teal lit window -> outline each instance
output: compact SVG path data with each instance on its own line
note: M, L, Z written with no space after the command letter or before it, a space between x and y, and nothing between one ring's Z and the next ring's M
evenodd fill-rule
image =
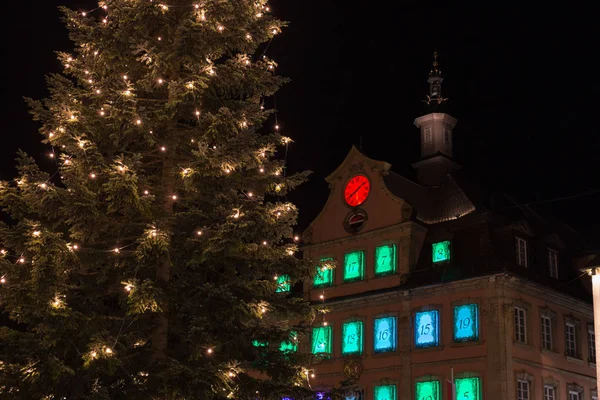
M415 386L415 390L416 400L441 400L440 389L440 382L436 380L436 381L417 382Z
M438 346L439 342L439 327L438 320L439 314L437 310L433 310L429 311L419 312L415 314L415 347L429 347Z
M454 307L454 341L460 342L477 340L479 337L478 310L478 304L467 304Z
M480 379L477 377L470 378L459 378L455 379L456 395L455 400L480 400Z
M385 317L383 318L374 319L374 350L376 353L393 351L396 350L396 317Z
M329 261L333 261L333 258L329 257L330 258L321 258L320 263L316 268L316 272L313 283L314 287L328 287L333 285L333 269L325 265Z
M381 276L394 274L396 270L396 244L390 244L377 247L375 253L375 276Z
M350 393L345 396L345 400L362 400L363 398L362 391L356 391L351 393Z
M344 259L344 282L362 280L364 276L364 251L356 251L354 252L346 253Z
M290 278L289 275L282 275L277 277L277 287L276 292L290 292L291 288Z
M342 355L353 354L362 354L363 348L363 323L360 321L353 321L344 323L342 329Z
M290 332L289 339L282 342L281 342L279 350L284 353L295 352L297 351L297 336L296 332Z
M332 346L332 330L330 326L314 327L313 329L312 336L312 354L330 354Z
M451 257L450 241L445 241L432 244L432 259L433 263L437 263L447 261L449 261Z
M394 385L384 385L382 386L375 386L374 391L374 400L396 400L396 386Z
M255 347L266 347L268 346L268 342L264 341L254 340L253 339L252 344Z

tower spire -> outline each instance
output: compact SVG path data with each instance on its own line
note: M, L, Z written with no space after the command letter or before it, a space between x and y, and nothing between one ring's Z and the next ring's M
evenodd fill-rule
M433 60L432 67L429 73L428 81L429 85L429 92L426 96L425 103L429 105L433 103L441 104L447 101L449 99L442 97L442 83L443 81L442 72L440 68L438 60L437 61L438 55L437 50L435 50L433 56Z

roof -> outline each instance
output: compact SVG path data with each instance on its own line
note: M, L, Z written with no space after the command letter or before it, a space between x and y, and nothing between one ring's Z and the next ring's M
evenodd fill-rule
M471 213L476 210L475 206L473 202L458 183L452 174L448 174L441 186L429 187L422 186L400 175L390 171L383 179L387 187L394 195L407 201L415 210L417 219L427 224L433 224L456 219Z

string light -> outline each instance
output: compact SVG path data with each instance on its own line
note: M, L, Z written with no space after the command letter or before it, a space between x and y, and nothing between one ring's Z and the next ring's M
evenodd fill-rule
M252 192L248 192L248 197L253 197L253 193Z
M328 325L327 321L324 321L323 324L323 326L327 326Z
M213 353L213 349L212 348L208 348L207 351L208 354L212 354Z
M33 234L34 237L39 237L41 234L41 232L39 231L34 231Z
M110 347L106 347L104 351L105 351L106 354L111 355L113 352L111 348Z
M38 186L40 186L40 188L45 189L47 188L47 184L46 183L42 183Z
M3 284L7 283L6 282L6 280L4 276L3 275L0 279L0 283Z
M25 263L25 259L22 257L18 259L18 262L22 264Z
M164 152L166 151L166 147L165 146L161 146L160 149L163 153Z
M322 294L318 297L322 300L324 299L324 295Z
M143 124L142 123L142 122L139 118L137 121L136 119L136 124L139 125Z
M202 231L198 231L195 233L199 236L200 236L204 233Z
M143 194L144 192L144 195L149 195L149 191L148 190L144 190Z
M96 174L95 173L91 173L90 176L91 179L95 179L96 178Z
M178 199L177 195L173 195L171 196L172 200L176 201Z
M91 358L95 359L97 357L97 353L96 351L92 351L90 354Z
M158 84L162 84L164 82L162 78L161 80L159 77L158 82Z
M54 158L55 157L54 153L50 153L48 156L51 158Z
M294 236L294 241L298 241L300 239L299 236Z
M115 253L120 253L120 249L118 248L114 248L113 251Z
M265 246L268 244L267 241L263 241L262 244Z
M260 173L264 173L264 168L261 168L259 169Z

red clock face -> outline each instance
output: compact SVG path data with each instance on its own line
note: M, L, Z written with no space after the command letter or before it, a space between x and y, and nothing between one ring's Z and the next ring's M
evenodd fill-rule
M367 198L370 192L370 183L367 177L361 175L357 175L351 179L346 185L344 192L344 199L349 205L354 207L358 206L364 202Z

